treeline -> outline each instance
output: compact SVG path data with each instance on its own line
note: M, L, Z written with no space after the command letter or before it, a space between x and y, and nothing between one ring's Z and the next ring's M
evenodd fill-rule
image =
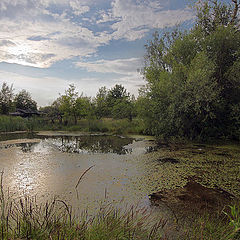
M240 48L239 1L234 0L230 6L215 0L213 1L200 1L195 5L196 15L196 23L190 31L179 31L178 29L161 37L156 33L153 39L147 43L146 48L144 75L147 82L146 88L142 89L141 95L138 101L142 101L141 116L145 121L148 132L159 137L167 138L172 137L184 137L190 139L200 139L226 137L236 139L240 139Z
M51 106L40 108L40 110L47 114L51 119L52 123L58 120L61 124L62 123L66 125L70 122L77 125L77 121L84 118L93 119L109 118L120 119L126 118L130 120L130 121L136 116L136 112L134 107L135 103L135 98L128 93L124 86L116 84L113 88L109 89L105 87L100 88L97 93L96 97L92 98L84 96L83 93L79 95L74 85L70 85L63 95L56 99Z
M36 101L32 99L30 93L24 90L14 95L13 86L8 86L6 82L4 82L0 91L0 114L5 115L5 116L0 117L0 131L31 130L67 130L90 131L97 131L119 133L144 133L144 123L139 119L137 119L136 101L134 96L127 92L124 86L116 84L113 88L108 89L105 87L101 87L98 91L95 97L86 97L83 93L79 94L76 88L73 84L62 94L50 105L45 107L37 107ZM20 118L8 117L9 113L16 112L12 115L17 115L19 109L31 113L25 116L32 117L25 120ZM36 116L40 113L40 118Z
M105 117L120 119L126 118L130 120L137 115L134 106L136 102L135 97L128 92L122 85L116 85L112 88L108 89L105 87L101 87L94 98L88 97L78 93L75 86L71 84L68 89L49 106L39 108L40 111L50 117L53 123L56 120L68 122L73 122L77 125L77 120L88 117L95 117L98 119ZM0 88L0 114L7 115L11 112L16 111L16 109L20 109L30 111L37 111L38 107L36 101L32 99L31 94L24 89L15 95L13 91L13 86L9 86L5 81Z
M174 138L201 139L226 137L240 140L240 48L239 1L233 0L231 5L215 1L198 1L195 5L196 15L195 24L190 31L181 31L177 29L160 36L158 32L154 34L153 39L146 44L145 67L142 72L147 83L145 87L139 90L139 96L136 100L122 85L116 85L110 89L104 87L100 88L95 98L90 98L78 93L74 85L70 85L68 89L54 101L52 105L41 109L49 118L52 123L58 122L63 125L77 124L79 119L97 119L106 118L121 119L125 118L130 121L135 118L142 120L141 133L153 135L163 139ZM23 107L36 109L36 103L26 91L22 91L13 98L12 89L4 82L0 95L0 113L7 114L10 110L19 106Z

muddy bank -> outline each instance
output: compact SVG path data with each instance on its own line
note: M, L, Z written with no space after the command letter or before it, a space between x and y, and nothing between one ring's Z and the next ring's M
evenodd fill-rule
M164 204L172 211L175 217L180 218L185 218L191 215L202 215L206 213L213 214L225 208L229 205L235 200L236 200L236 196L223 189L219 188L209 188L202 185L191 179L184 187L173 189L175 190L165 190L154 193L150 195L150 199L153 205L158 206Z

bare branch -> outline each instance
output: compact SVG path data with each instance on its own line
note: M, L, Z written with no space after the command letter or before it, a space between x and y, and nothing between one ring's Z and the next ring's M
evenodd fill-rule
M239 8L240 2L239 4L238 0L232 0L233 4L235 5L232 18L231 23L231 24L236 20Z

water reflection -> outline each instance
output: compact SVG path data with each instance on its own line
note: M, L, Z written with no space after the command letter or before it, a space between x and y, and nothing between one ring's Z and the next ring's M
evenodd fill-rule
M114 136L97 136L91 135L89 136L74 137L70 136L64 136L60 138L50 138L46 139L46 141L55 146L61 151L63 152L74 153L115 153L120 155L125 154L129 154L133 150L123 147L133 142L133 139Z
M13 147L18 147L20 148L22 152L33 152L34 146L35 146L39 143L35 142L26 142L22 143L15 143L5 144L1 146L0 145L0 149L5 149L3 148L7 149Z
M18 139L31 139L36 138L37 135L35 133L23 132L14 132L10 133L0 133L0 141L4 141Z
M149 190L145 185L147 175L144 169L149 167L149 161L144 156L147 147L149 147L149 143L144 141L136 141L132 138L126 138L118 136L101 135L69 136L67 134L59 136L57 132L55 136L36 136L35 139L29 139L24 135L15 140L11 140L0 143L0 170L4 170L4 185L11 190L14 197L22 196L22 194L36 195L42 200L48 199L48 197L59 196L63 199L70 202L77 207L79 203L92 209L101 201L105 199L107 194L108 199L115 202L119 202L123 199L130 204L146 198L147 203L142 203L147 206L148 200L147 195ZM79 199L78 200L75 191L75 187L82 173L92 165L96 166L84 176L84 178L78 186ZM62 152L74 153L78 154L66 154ZM12 135L10 139L14 139Z
M71 136L66 135L64 136L37 136L42 140L38 142L31 142L11 143L0 146L0 148L18 147L24 152L43 152L41 153L48 152L50 147L57 149L62 152L73 153L80 153L84 154L95 153L113 153L121 155L126 154L132 154L132 148L126 145L132 144L134 140L131 138L117 136L103 135L93 135ZM10 139L15 139L12 135Z

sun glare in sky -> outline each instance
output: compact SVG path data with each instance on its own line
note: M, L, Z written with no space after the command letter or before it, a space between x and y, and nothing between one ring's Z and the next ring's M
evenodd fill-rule
M193 11L188 7L189 0L147 0L143 1L135 0L28 0L15 1L9 0L0 0L0 86L4 81L13 85L16 92L25 89L31 93L40 106L48 105L71 84L75 85L79 91L88 96L95 96L99 88L104 86L110 88L117 84L121 84L132 94L137 95L140 87L145 84L143 77L137 72L141 69L145 51L144 45L152 38L152 34L157 30L162 34L166 29L170 29L180 23L185 28L189 28L194 20ZM41 88L41 95L38 93Z

